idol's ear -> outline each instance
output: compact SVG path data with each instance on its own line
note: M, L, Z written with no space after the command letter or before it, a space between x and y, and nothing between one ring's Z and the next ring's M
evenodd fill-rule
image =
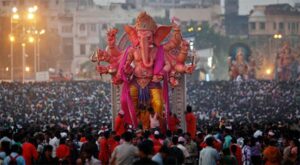
M124 29L127 34L129 39L133 45L133 46L137 46L139 42L138 40L137 33L136 29L134 27L127 25L126 26L125 24Z
M156 46L160 45L160 44L168 35L172 29L172 26L162 26L158 27L154 35L154 43Z

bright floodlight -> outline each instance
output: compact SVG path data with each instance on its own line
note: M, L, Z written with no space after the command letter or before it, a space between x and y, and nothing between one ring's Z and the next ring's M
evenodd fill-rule
M282 37L282 35L280 34L278 34L278 39L281 39Z
M13 13L16 13L18 11L17 7L13 7L12 10Z
M15 41L15 37L12 35L10 35L10 41L13 42Z
M26 66L28 67L25 67L25 71L28 72L30 71L30 67Z
M33 7L34 12L38 10L38 6L36 5L34 6Z
M27 18L30 20L34 19L34 14L32 13L28 13Z
M191 26L188 30L188 32L193 32L194 30L193 26L192 28Z
M29 7L28 10L29 13L33 13L34 12L34 8L33 7Z
M45 33L45 29L43 29L38 33L41 35Z
M267 69L266 72L267 75L270 75L272 71L270 70L272 69Z
M20 18L19 14L15 14L17 13L13 14L12 18L16 20L18 20Z
M9 71L9 67L6 67L5 70L8 71Z
M34 37L30 36L28 39L29 42L32 43L34 42Z

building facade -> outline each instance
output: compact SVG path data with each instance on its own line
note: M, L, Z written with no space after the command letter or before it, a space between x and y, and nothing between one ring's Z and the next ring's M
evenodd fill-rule
M278 5L257 6L256 5L254 9L251 13L249 17L249 36L272 36L275 34L280 34L284 36L300 36L300 12L293 7L288 4L276 4Z

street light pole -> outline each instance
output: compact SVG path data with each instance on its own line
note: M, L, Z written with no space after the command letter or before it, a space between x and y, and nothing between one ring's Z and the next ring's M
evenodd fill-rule
M13 40L12 41L10 37L10 50L11 64L11 70L10 68L11 74L11 80L13 83L14 77L14 73L13 70L14 72L13 67L14 69L13 64L13 60L14 52L13 54L14 49ZM12 35L13 33L12 34L13 30L13 26L12 17L10 17L11 28L10 31L11 29L10 34ZM10 36L12 37L14 36Z
M34 77L36 77L37 69L37 41L38 43L37 38L34 42L34 75L35 73Z
M38 66L37 67L39 73L40 70L40 39L38 34L37 43L37 64Z
M22 43L22 83L24 83L25 79L25 57L26 51L25 53L26 48L26 44L24 43Z

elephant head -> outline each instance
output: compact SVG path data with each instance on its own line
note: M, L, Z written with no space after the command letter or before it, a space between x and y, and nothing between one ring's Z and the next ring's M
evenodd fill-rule
M143 64L147 67L151 67L153 65L154 61L152 57L149 52L151 50L148 48L155 46L159 46L162 41L167 37L170 32L172 28L172 26L159 26L158 28L152 17L147 14L146 12L141 12L143 13L140 13L136 20L136 22L135 26L131 26L127 25L124 28L129 38L129 39L134 47L139 47L142 59Z

